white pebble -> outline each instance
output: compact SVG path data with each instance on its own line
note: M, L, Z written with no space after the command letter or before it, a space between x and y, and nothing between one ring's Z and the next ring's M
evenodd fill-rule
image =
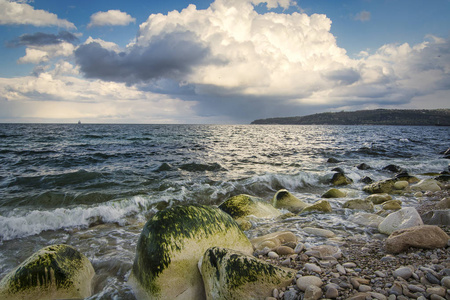
M268 254L268 257L273 258L278 258L279 256L276 252L272 251L271 250Z
M308 271L312 272L321 273L322 271L320 267L314 264L308 263L307 262L304 266Z
M337 264L336 267L337 271L340 273L345 275L346 274L346 270L345 269L341 264Z

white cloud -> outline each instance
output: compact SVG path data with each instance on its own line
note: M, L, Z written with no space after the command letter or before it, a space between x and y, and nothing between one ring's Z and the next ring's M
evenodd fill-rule
M371 13L367 11L362 11L358 13L357 13L355 17L355 20L363 22L369 21L371 18Z
M136 21L136 19L132 17L128 14L119 10L109 10L106 12L98 12L93 14L90 19L91 19L90 23L88 24L88 28L95 26L125 26Z
M25 63L30 63L37 64L48 61L53 58L58 57L67 57L72 55L76 47L72 44L67 42L61 42L63 43L38 46L30 46L26 48L26 56L19 58L18 63L24 64Z
M63 19L59 19L55 14L42 10L37 10L28 4L24 3L13 2L6 0L0 0L0 24L5 25L23 25L46 26L55 26L62 27L70 29L76 29L75 25L68 21Z

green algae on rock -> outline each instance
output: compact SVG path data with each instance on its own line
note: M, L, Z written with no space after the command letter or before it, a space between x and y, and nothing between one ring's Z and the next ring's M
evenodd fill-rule
M342 198L346 196L346 193L338 189L334 188L332 188L326 192L320 197L325 198Z
M199 260L207 249L214 246L220 246L235 249L251 255L254 250L249 240L239 228L237 223L227 214L216 208L204 206L179 206L159 212L148 221L142 231L137 246L135 259L129 281L135 292L138 299L204 299L204 288L197 264Z
M304 208L301 212L301 213L317 211L315 212L332 212L332 208L330 204L327 200L320 200L309 206Z
M0 283L0 299L68 299L85 298L91 296L91 281L94 276L95 272L92 265L86 257L74 248L63 244L46 246L28 258L15 269L5 276Z
M388 193L388 194L394 189L394 185L397 180L395 179L385 179L387 180L383 180L375 182L365 186L363 189L364 192L371 194Z
M374 210L374 206L372 202L369 200L356 199L352 199L347 201L343 204L343 208L345 208L359 210L373 211Z
M286 189L282 189L278 191L277 192L274 196L272 203L275 208L283 208L288 210L292 212L298 212L309 205L309 204L306 203L297 198L288 191Z
M282 213L270 204L265 202L260 198L244 194L240 195L234 196L226 200L226 201L219 205L219 208L231 216L235 219L246 217L251 215L260 218L268 218L280 216Z
M272 295L272 289L285 287L290 284L295 277L296 271L290 269L278 267L249 255L234 250L217 247L212 247L206 251L199 265L203 278L205 289L207 299L221 300L248 299L264 299Z

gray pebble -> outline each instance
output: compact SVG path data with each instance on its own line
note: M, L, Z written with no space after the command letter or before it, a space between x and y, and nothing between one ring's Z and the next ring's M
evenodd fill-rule
M403 290L402 285L398 282L394 282L393 286L390 288L389 293L398 296L403 294Z
M386 274L383 272L379 271L375 271L375 275L379 277L383 277L382 278L386 277Z
M396 300L396 295L392 294L388 296L388 300Z
M329 287L326 291L325 296L326 298L331 299L337 298L339 295L339 293L337 289L333 287Z
M409 285L407 286L410 291L414 293L418 292L423 293L425 292L425 289L419 286L415 285Z
M435 294L431 294L433 295L430 295L430 299L433 300L446 300L446 298L440 296Z
M371 287L367 285L361 284L358 289L361 292L367 292L372 291L372 288Z
M337 271L340 273L345 275L346 274L346 270L345 269L341 264L337 264L336 267Z
M288 290L290 291L286 291L283 296L284 298L284 300L297 300L298 298L298 293L294 290Z
M426 273L425 277L430 283L435 284L440 284L440 280L435 276L429 272L427 273Z
M271 250L268 254L268 257L273 258L278 258L279 256L276 252L272 251Z
M343 264L343 267L348 268L356 268L357 266L355 263L351 262L347 262Z
M410 269L412 268L406 267L401 267L397 269L393 272L394 277L400 277L404 279L408 279L412 276L413 272L414 271Z
M441 285L447 288L448 289L450 289L450 276L445 276L447 277L443 277L441 281Z
M314 264L308 263L307 262L304 266L308 271L317 273L321 273L322 271L320 267Z
M431 295L434 294L438 295L442 297L445 297L446 291L445 287L437 286L435 287L431 287L426 289L427 294Z

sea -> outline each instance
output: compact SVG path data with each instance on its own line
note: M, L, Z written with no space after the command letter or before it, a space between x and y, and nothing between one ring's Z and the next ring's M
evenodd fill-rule
M321 199L321 195L332 187L329 182L338 166L354 183L346 187L347 198L329 200L334 213L323 214L315 213L282 219L254 219L252 229L245 232L249 238L280 230L290 230L297 234L305 244L314 245L328 242L303 232L305 226L329 229L344 237L370 238L377 230L352 223L349 218L355 211L340 208L348 199L365 198L361 179L368 176L374 181L394 177L393 173L382 169L388 165L396 165L421 179L430 178L430 174L449 170L449 160L444 158L442 153L449 148L450 127L390 126L264 125L145 125L79 124L0 124L0 279L34 252L48 245L62 243L72 245L89 258L96 272L93 299L136 299L127 282L134 258L136 245L141 231L147 220L160 210L178 205L197 204L216 206L232 196L240 194L249 194L270 202L278 190L286 189L304 202L313 203ZM416 205L419 200L412 195L394 196L403 202L403 206ZM356 166L362 163L369 165L370 169L360 170ZM329 158L337 159L339 163L328 163Z

